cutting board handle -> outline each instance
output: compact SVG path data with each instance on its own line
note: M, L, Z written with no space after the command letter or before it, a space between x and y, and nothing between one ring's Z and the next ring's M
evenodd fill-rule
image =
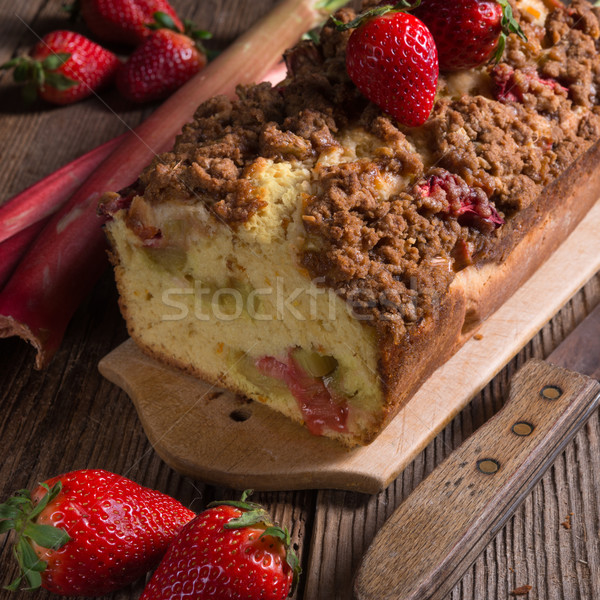
M479 429L426 478L393 514L378 533L362 561L355 579L354 591L357 600L442 600L499 530L579 428L598 406L600 386L596 380L532 359L511 380L508 402L502 410Z

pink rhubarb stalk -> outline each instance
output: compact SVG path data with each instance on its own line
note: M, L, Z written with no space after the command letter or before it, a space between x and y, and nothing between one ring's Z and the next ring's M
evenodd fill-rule
M96 208L102 192L119 190L133 183L138 174L157 154L166 150L172 145L175 136L192 117L198 104L217 94L234 95L236 86L262 80L288 47L294 44L302 34L322 20L325 14L343 3L338 0L284 0L216 59L164 102L146 121L125 137L120 145L73 195L68 202L48 223L26 255L0 295L0 338L17 335L30 342L37 349L36 368L40 369L47 365L58 348L71 317L106 267L106 242Z
M69 198L93 172L102 161L115 150L124 136L120 136L101 145L56 171L12 198L0 206L0 244L8 239L34 224L47 218L63 206Z
M48 219L34 223L6 240L0 243L0 291L8 280L22 258L25 254L35 238L47 223Z

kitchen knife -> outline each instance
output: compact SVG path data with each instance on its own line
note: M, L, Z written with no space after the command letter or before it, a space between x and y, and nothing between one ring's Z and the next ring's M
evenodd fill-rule
M473 562L495 536L570 440L599 406L600 385L596 379L600 377L600 304L558 347L545 361L531 360L518 371L511 381L508 400L502 410L482 426L427 477L392 515L377 534L359 566L354 583L356 600L440 600L448 594Z

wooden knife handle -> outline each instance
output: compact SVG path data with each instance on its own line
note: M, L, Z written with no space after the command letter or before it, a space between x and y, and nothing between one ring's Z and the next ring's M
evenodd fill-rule
M572 437L598 406L600 386L594 379L553 366L538 360L530 360L512 379L508 401L502 410L474 433L422 482L381 528L363 559L353 584L356 600L442 600L499 530Z

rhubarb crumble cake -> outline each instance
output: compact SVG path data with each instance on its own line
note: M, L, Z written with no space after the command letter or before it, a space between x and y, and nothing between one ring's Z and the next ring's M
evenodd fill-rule
M345 49L350 33L326 24L317 43L306 40L287 53L288 77L279 85L262 84L240 88L235 101L219 96L201 105L171 151L156 158L129 190L104 196L103 207L123 312L131 337L151 356L274 408L316 434L336 438L348 446L370 443L429 374L458 348L481 321L500 305L553 251L591 207L600 183L593 167L598 158L600 61L598 57L600 10L581 0L565 8L552 1L526 0L510 3L527 40L510 34L501 62L440 76L433 112L424 125L410 128L398 123L361 94L345 72ZM347 23L355 14L346 8L336 16Z

